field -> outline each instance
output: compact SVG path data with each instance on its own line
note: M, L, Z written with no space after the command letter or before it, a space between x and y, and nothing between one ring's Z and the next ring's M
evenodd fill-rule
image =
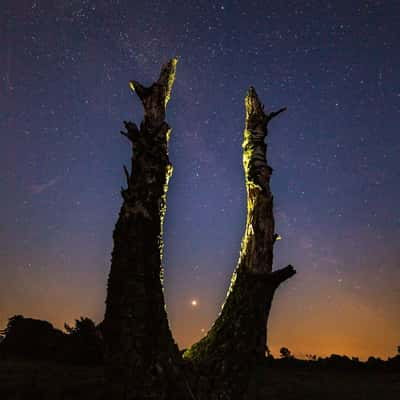
M254 375L253 382L249 390L248 400L301 400L321 400L389 400L400 399L400 372L379 370L328 368L321 368L305 365L289 367L277 365L260 367Z
M304 363L293 365L277 361L270 365L263 365L256 370L246 400L315 400L319 399L330 400L336 399L347 400L389 400L400 399L400 371L362 369L348 369L320 367L311 363ZM28 399L55 400L98 400L102 399L103 371L102 367L70 366L48 362L0 361L0 400L24 400Z
M5 400L29 400L33 399L50 400L62 400L66 399L83 400L94 400L101 399L103 376L103 371L102 367L74 366L68 366L61 364L47 362L15 361L0 361L0 399Z

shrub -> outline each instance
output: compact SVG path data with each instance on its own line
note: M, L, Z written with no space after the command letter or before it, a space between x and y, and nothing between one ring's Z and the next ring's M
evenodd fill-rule
M100 329L95 324L91 319L82 317L74 321L76 326L72 327L67 324L63 325L68 334L66 335L67 343L67 348L69 351L68 360L71 362L81 364L97 364L103 362L103 341Z
M30 318L25 318L21 315L15 315L9 319L7 326L2 332L5 336L1 344L0 352L2 356L9 357L14 357L32 359L53 359L57 358L57 353L63 341L64 334L59 330L54 328L49 322Z
M288 348L284 347L283 346L280 350L280 352L281 358L285 358L287 359L289 358L293 358L293 356Z

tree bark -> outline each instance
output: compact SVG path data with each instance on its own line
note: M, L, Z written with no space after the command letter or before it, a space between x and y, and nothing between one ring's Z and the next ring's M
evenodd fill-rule
M193 384L199 400L208 399L228 400L242 399L247 389L254 365L265 357L266 345L266 327L272 300L276 289L284 281L294 275L295 271L291 265L276 271L272 271L273 259L273 247L278 236L275 232L273 209L273 197L270 190L270 179L272 171L266 160L266 145L264 140L267 135L267 125L271 119L285 110L265 114L254 88L250 88L246 97L246 118L243 147L243 162L247 192L247 220L238 263L233 275L228 294L219 316L206 336L200 341L192 346L183 356L194 365L198 377Z
M185 378L182 374L180 355L169 328L162 286L162 251L163 247L162 234L163 221L166 209L166 196L172 168L168 155L168 141L171 129L165 121L165 111L174 81L177 60L173 59L163 67L158 81L148 88L135 81L130 81L130 86L138 95L144 107L144 117L139 130L133 122L125 122L126 132L120 132L130 140L132 147L132 166L131 173L124 167L128 187L121 189L123 202L113 235L114 245L108 285L104 325L106 348L106 384L108 398L115 400L152 399L175 399L186 398Z

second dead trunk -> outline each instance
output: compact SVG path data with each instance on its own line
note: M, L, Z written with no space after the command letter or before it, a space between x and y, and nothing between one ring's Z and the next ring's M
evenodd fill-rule
M273 197L270 190L270 178L272 171L266 160L266 145L264 141L267 134L268 121L285 110L283 109L266 115L254 89L250 88L246 97L246 119L243 146L243 162L247 193L247 220L238 264L234 272L226 300L219 316L206 336L187 351L183 357L192 362L199 377L195 382L198 400L212 399L225 400L242 399L247 389L251 373L255 364L265 358L266 344L266 327L272 300L276 289L281 283L296 273L291 265L280 270L272 271L273 257L273 246L278 236L275 232L273 209Z

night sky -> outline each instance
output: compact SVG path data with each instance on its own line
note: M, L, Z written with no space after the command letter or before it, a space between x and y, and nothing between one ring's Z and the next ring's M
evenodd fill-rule
M176 79L166 117L172 129L169 154L175 170L170 182L165 230L165 292L170 321L176 339L182 349L200 338L211 325L219 311L238 257L246 212L241 146L244 122L244 97L249 86L253 84L268 111L284 106L289 109L270 124L268 155L273 170L272 187L275 198L276 230L283 238L275 246L275 268L292 263L299 273L278 290L270 318L269 345L276 356L283 345L297 355L338 353L365 358L369 356L393 357L400 342L400 131L400 3L396 1L235 1L1 0L0 23L0 242L0 327L4 327L9 317L16 314L49 320L59 327L83 315L102 321L112 246L112 233L122 201L119 191L124 182L123 164L129 165L130 145L119 133L124 119L140 123L143 108L127 84L132 78L148 85L157 78L161 65L174 56L179 56Z

